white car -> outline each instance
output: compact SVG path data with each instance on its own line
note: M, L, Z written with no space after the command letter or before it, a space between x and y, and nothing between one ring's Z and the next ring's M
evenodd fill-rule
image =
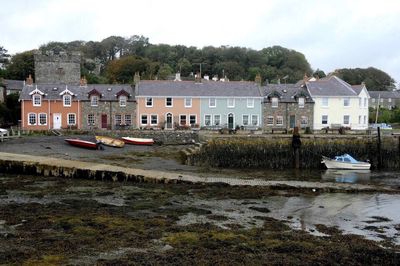
M8 134L8 130L0 128L0 135L5 136Z

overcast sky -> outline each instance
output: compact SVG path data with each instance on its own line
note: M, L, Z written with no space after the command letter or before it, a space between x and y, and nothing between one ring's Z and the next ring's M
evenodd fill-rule
M200 0L196 1L180 0L147 0L143 1L115 0L110 1L96 0L13 0L9 1L1 0L0 5L0 44L12 54L38 48L42 44L52 41L66 42L76 40L99 41L112 35L127 37L134 35L142 35L149 38L150 43L156 44L160 43L201 47L210 45L218 47L222 45L240 46L259 50L268 46L278 45L304 53L313 70L318 68L328 73L338 68L365 68L371 66L381 69L394 78L396 82L400 82L400 0L382 0L378 1L364 0L331 0L327 1L321 0L251 0L247 1L223 0Z

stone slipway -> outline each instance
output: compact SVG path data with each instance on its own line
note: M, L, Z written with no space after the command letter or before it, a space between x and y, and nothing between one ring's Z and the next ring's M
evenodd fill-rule
M206 183L212 185L212 184L236 186L260 186L278 189L291 189L308 190L316 192L375 192L400 193L399 189L387 187L368 185L325 182L289 181L270 181L259 179L246 179L223 177L205 177L153 170L147 170L128 168L110 165L79 161L75 161L48 157L17 154L0 152L0 172L4 172L16 174L28 174L48 176L57 176L69 178L81 178L101 180L126 181L157 183L182 183L193 184L197 183L202 184Z

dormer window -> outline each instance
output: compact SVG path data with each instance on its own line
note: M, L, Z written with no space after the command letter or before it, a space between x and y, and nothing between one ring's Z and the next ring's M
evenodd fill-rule
M42 96L38 94L34 94L33 97L33 106L41 106L41 102Z
M299 109L300 108L304 108L305 104L305 98L303 97L302 97L298 98Z
M119 104L121 107L125 107L127 102L127 97L125 96L120 96L119 99Z
M275 108L279 107L278 106L278 98L276 97L272 97L274 98L271 98L272 107Z
M98 96L96 95L92 95L91 98L91 106L98 106Z
M63 96L63 103L64 107L70 107L72 102L72 96L67 94Z

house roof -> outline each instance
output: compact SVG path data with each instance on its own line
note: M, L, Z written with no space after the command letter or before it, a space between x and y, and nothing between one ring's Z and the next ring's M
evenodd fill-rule
M347 96L349 97L358 95L358 93L353 89L351 85L339 78L335 76L330 76L318 80L306 82L307 89L312 97L331 96Z
M60 93L67 89L74 94L73 99L81 100L82 101L89 100L90 92L96 90L101 96L101 101L118 101L118 93L121 94L121 91L125 91L129 94L128 99L130 101L134 100L134 92L133 88L129 85L119 85L111 84L113 85L103 84L92 84L85 86L74 85L52 84L35 84L31 86L27 85L23 88L20 98L22 100L30 100L32 97L30 93L36 89L44 93L43 98L52 100L61 99Z
M14 80L4 79L4 84L7 90L11 90L22 91L23 88L25 84L25 81L23 80Z
M306 101L306 102L310 103L314 102L305 87L302 86L297 84L269 84L263 87L264 96L267 97L276 96L274 97L279 96L280 100L280 102L297 102L297 98L301 97L305 97Z
M204 81L201 83L196 83L192 81L142 81L138 84L137 95L135 96L155 96L153 97L162 96L184 96L199 97L203 96L218 97L262 97L259 89L259 85L253 82L228 82L208 81Z
M393 99L400 98L400 92L398 91L369 91L370 97L373 98L382 98L386 99L390 98Z

